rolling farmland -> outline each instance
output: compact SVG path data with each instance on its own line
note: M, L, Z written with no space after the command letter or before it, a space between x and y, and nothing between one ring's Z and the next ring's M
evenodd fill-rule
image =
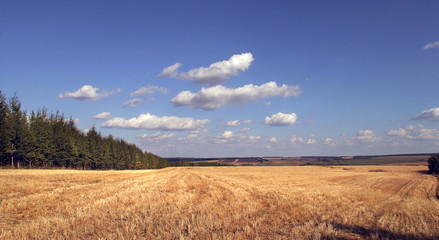
M198 167L170 168L158 170L116 171L36 170L0 170L0 239L135 239L150 238L173 239L323 239L327 238L350 239L439 239L439 202L437 198L438 181L435 177L425 174L426 166L338 166L334 167L312 166L284 167Z

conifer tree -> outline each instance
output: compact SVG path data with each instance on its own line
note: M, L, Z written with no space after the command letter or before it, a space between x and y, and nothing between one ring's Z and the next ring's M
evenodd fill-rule
M5 97L0 90L0 162L2 165L6 165L10 156L8 152L10 148L11 144L11 142L10 135L11 137L10 128L8 122L9 108Z

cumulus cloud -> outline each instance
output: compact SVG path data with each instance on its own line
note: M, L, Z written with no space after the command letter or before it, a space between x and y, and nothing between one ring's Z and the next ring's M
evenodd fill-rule
M159 93L167 94L168 93L168 89L164 88L165 87L161 87L150 85L149 86L143 87L131 93L130 92L130 96L139 96L143 95L152 94L156 92L161 92Z
M425 49L423 50L427 50L431 48L438 48L439 50L439 41L437 41L435 42L426 44L423 48Z
M197 130L196 130L189 132L187 136L181 137L177 139L180 141L184 141L185 143L189 142L193 143L197 143L202 144L206 143L206 138L198 136L201 134L204 134L208 132L208 130L206 129L199 129Z
M142 103L146 103L151 101L155 99L153 98L149 98L145 100L143 100L139 98L136 98L125 102L123 105L123 107L134 107Z
M251 130L251 128L244 128L239 131L241 132L247 132Z
M195 93L188 91L181 92L170 101L176 106L188 106L195 109L212 110L220 108L228 105L235 104L240 106L244 106L250 101L255 101L272 97L284 97L297 96L301 94L300 86L291 86L284 84L282 86L278 86L275 82L269 82L259 86L250 84L234 89L225 87L221 85L206 88L202 88L199 92Z
M249 67L254 59L251 53L243 53L241 54L233 55L227 60L217 62L213 63L208 67L202 67L194 69L187 72L178 72L178 70L182 65L181 63L177 63L166 68L159 74L160 78L166 77L179 79L190 80L197 84L208 84L212 86L221 84L233 76L235 76L242 72L246 71Z
M312 135L307 139L306 140L300 137L295 136L297 135L292 135L289 140L291 144L308 144L306 145L316 144L317 142L318 141L314 138L317 136Z
M271 143L276 143L279 141L274 137L273 137L268 141Z
M329 138L327 138L324 140L324 144L328 145L329 146L336 146L336 144L333 139Z
M437 108L432 108L428 110L423 111L422 113L412 118L412 120L428 120L430 119L434 122L438 122L439 120L439 107L435 107Z
M101 90L90 85L84 85L79 89L75 92L67 92L67 91L62 94L60 93L57 97L62 99L67 98L71 98L84 101L85 100L89 100L96 101L102 98L107 97L113 94L120 92L121 90L120 88L109 92L105 90L99 91Z
M214 143L234 143L238 142L240 143L244 142L251 143L259 141L262 137L260 136L246 136L243 132L235 133L231 131L224 131L222 135L215 138Z
M175 133L165 134L161 134L161 132L157 132L151 135L145 134L144 134L137 136L139 138L147 141L148 142L155 142L153 143L162 142L170 139L176 135Z
M111 117L111 113L109 112L104 112L99 114L98 114L94 116L93 115L93 119L110 119Z
M165 68L159 75L158 77L162 78L166 77L173 78L178 78L178 69L183 65L180 63L175 63L175 64Z
M297 137L296 135L292 135L290 138L290 143L296 144L294 143L304 143L304 142L303 138Z
M426 128L422 125L408 125L406 127L388 131L387 134L390 136L396 136L402 138L416 140L439 140L439 129L428 129Z
M292 125L296 123L297 119L297 115L294 113L288 114L279 112L277 113L270 116L272 117L266 116L264 122L265 124L273 126L283 126Z
M379 142L383 139L382 138L375 134L374 131L370 130L360 130L352 139L355 141L365 143L372 143Z
M181 131L192 130L196 130L205 127L209 122L208 118L203 120L186 117L164 116L160 117L149 113L146 113L130 119L120 118L114 118L106 121L100 126L107 128L137 129L162 130L176 130Z
M230 120L232 121L228 121L226 124L227 127L235 127L239 126L243 124L250 124L254 121L250 120L246 120L242 121L238 120Z

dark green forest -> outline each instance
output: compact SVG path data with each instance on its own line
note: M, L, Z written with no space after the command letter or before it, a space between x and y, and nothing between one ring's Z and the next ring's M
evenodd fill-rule
M94 127L85 133L77 128L72 118L68 119L58 112L50 114L45 108L29 114L21 109L21 103L16 95L7 100L0 90L0 163L2 167L21 168L61 168L84 169L144 169L161 168L182 165L178 163L170 163L165 159L148 152L144 152L135 145L113 136L103 137Z

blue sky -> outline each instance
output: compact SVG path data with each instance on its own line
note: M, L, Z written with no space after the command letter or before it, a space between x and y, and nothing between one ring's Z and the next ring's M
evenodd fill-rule
M94 126L105 135L111 134L136 144L143 149L165 157L182 156L204 157L249 156L274 156L385 154L429 152L439 152L439 1L185 1L2 1L0 9L0 88L8 98L16 92L26 111L41 109L58 110L76 119L78 127L85 131Z

